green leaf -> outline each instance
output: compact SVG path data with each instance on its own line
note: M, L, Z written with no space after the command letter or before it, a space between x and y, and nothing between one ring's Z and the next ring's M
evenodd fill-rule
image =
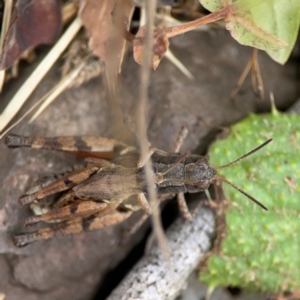
M300 7L300 0L237 0L233 2L230 0L199 0L204 7L212 12L216 12L222 8L227 9L227 17L225 17L226 27L234 38L241 44L267 51L277 62L284 63L287 59L294 45L297 34L297 30L299 26Z
M199 0L201 4L203 7L211 12L214 12L220 10L223 6L223 1L221 0Z
M299 28L300 20L300 0L275 0L263 2L262 4L251 9L251 13L255 22L269 32L286 41L290 45L285 48L278 51L275 51L271 49L267 49L267 53L277 62L283 64L287 61L293 48L295 44Z
M230 207L226 213L226 222L228 235L222 242L220 252L216 255L212 255L208 261L208 269L200 275L200 280L211 286L236 286L250 290L257 290L274 293L285 291L292 291L300 288L300 218L300 158L299 154L300 146L300 115L284 115L276 113L264 115L252 115L240 123L232 127L230 136L225 140L219 141L212 146L210 153L210 160L212 165L224 165L236 159L265 141L272 137L273 141L264 148L233 166L220 170L223 176L267 206L268 212L264 211L258 206L239 192L224 183L224 188L228 199L232 201Z

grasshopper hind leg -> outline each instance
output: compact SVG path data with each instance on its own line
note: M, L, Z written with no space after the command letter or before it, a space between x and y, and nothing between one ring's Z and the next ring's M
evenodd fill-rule
M54 204L56 202L57 196L55 195L48 195L50 196L46 196L43 200L38 202L36 201L30 204L30 208L33 212L36 215L40 215L48 212ZM24 195L22 196L28 196L35 193L51 184L57 180L57 179L63 175L60 174L55 175L51 176L46 176L39 179L33 182L33 184L26 191Z
M34 193L30 194L25 194L19 198L19 203L23 206L31 203L37 200L41 200L47 196L59 193L64 191L69 190L79 183L81 183L87 179L93 174L100 169L97 167L88 167L90 168L85 168L74 171L64 176Z
M9 148L30 147L30 148L43 149L69 152L77 154L84 154L93 153L102 156L101 153L105 156L117 155L121 151L128 147L127 145L114 139L110 139L102 137L92 136L73 136L51 137L50 138L22 136L10 134L5 137L5 143Z
M107 209L108 204L103 202L98 202L87 200L81 201L75 201L75 202L60 208L49 210L48 212L41 214L32 216L25 218L24 222L25 226L33 225L40 222L60 222L60 221L73 219L81 217L88 216L97 212L98 211Z
M37 241L46 240L56 237L74 234L78 234L78 233L96 230L106 227L114 225L120 223L128 218L133 212L129 210L125 211L114 210L108 214L103 215L95 214L91 216L84 218L78 218L74 220L65 221L54 225L50 227L46 227L33 232L27 233L16 234L13 238L14 242L17 247L23 247L27 245Z

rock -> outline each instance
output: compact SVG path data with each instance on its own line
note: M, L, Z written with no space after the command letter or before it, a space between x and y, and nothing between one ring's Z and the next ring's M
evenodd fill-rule
M82 163L80 159L67 154L33 149L21 149L9 150L0 142L0 179L2 183L0 203L0 265L4 264L1 274L0 285L0 292L5 294L8 299L73 299L90 299L106 273L119 263L142 235L142 231L135 237L128 239L124 245L120 246L123 231L133 220L117 226L99 231L71 236L38 243L19 249L14 246L11 239L12 233L23 231L21 218L29 213L29 209L18 207L17 198L26 191L30 183L42 176L68 169L74 165ZM265 110L269 107L268 101L258 103L250 90L239 96L236 105L229 100L230 93L251 55L251 49L238 45L224 30L214 32L192 32L170 40L170 48L196 78L192 81L179 72L167 59L163 59L157 70L152 72L151 78L149 106L147 118L149 122L148 132L151 143L156 147L168 151L172 151L179 131L182 125L188 125L190 132L181 151L196 150L198 154L203 152L220 127L227 126L245 117L250 111ZM17 134L46 136L69 135L99 135L109 137L117 136L125 139L134 136L123 123L123 117L135 110L139 93L138 87L140 68L133 60L130 50L126 57L121 78L123 85L120 95L124 116L112 117L103 79L97 78L79 88L70 90L62 95L31 125L25 121L12 131ZM278 108L285 108L296 99L298 84L296 80L296 66L292 64L282 67L271 60L262 52L259 58L266 91L273 91ZM60 66L56 64L34 93L19 115L23 114L34 103L50 90L58 82ZM35 65L20 69L20 78L7 84L1 97L0 110L4 107ZM124 132L115 128L124 128Z

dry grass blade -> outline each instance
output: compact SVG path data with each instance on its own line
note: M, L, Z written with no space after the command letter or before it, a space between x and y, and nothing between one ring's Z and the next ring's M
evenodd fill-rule
M66 76L48 93L48 95L42 104L37 111L31 118L29 122L30 123L34 121L54 100L71 85L85 65L84 61L81 65L80 65Z
M11 18L13 2L12 0L6 0L5 3L4 13L3 17L2 26L2 31L0 39L0 54L3 49L4 42L9 26ZM5 70L1 70L3 71L0 71L0 93L1 93L3 86L5 78Z
M172 63L187 77L191 80L195 79L194 78L194 77L191 73L179 59L175 57L173 53L168 49L165 54L165 57Z
M54 46L52 48L43 60L29 77L15 95L10 102L6 107L0 117L0 133L4 129L17 113L40 82L53 65L75 36L78 32L82 25L80 18L76 18Z
M38 110L30 120L30 123L38 117L58 96L66 90L71 88L80 86L84 83L97 76L102 73L102 66L100 60L93 56L89 49L85 35L84 36L76 38L69 48L67 53L65 55L65 62L62 68L62 78L58 84L49 92L47 97L42 97L45 99L44 102Z
M45 101L45 97L46 99L52 91L52 89L48 94L44 95L46 96L44 97L37 102L24 114L15 122L10 126L0 135L0 139L1 139L12 129L16 126L23 120L37 107L43 102Z

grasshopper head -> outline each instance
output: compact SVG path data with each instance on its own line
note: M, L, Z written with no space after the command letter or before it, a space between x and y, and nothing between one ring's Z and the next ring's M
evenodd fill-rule
M199 188L199 190L205 190L209 187L210 183L214 180L219 180L224 182L228 184L250 199L251 200L265 210L268 210L265 206L253 197L238 187L230 181L219 175L217 175L217 170L231 166L236 163L259 150L265 146L273 140L271 138L256 148L237 159L229 164L217 167L211 167L206 159L203 157L194 163L186 164L185 176L186 174L185 183L187 184Z
M186 178L185 178L189 185L194 185L204 190L208 188L211 182L215 177L217 173L215 169L209 166L208 161L204 158L200 159L194 163L188 164L186 166L185 172Z

